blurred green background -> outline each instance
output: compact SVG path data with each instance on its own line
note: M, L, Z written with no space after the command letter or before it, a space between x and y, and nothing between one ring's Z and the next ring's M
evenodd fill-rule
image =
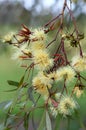
M11 31L17 31L21 28L21 24L24 24L28 26L29 27L33 27L42 26L52 18L56 16L60 13L64 0L25 0L27 1L23 0L0 0L0 38L1 38L6 34ZM0 40L0 102L13 98L15 94L15 92L4 92L7 90L11 89L12 87L7 84L7 80L12 80L19 81L24 71L16 62L11 59L11 57L12 51L10 46L9 48L9 45L5 44L7 45L3 44ZM83 34L84 31L85 37L86 35L86 1L84 0L73 0L73 4L71 7L76 18L78 27ZM81 117L85 125L86 125L86 94L84 94L80 100L79 98L80 108L80 112L82 117ZM84 52L86 51L86 37L83 39L82 44ZM78 130L78 127L76 126L76 122L73 122L71 130ZM69 26L70 20L66 13L65 18L66 24L68 24ZM66 29L69 31L70 31L72 27L72 25L70 25L69 28ZM3 115L1 111L0 113L0 117L3 117ZM68 54L70 51L70 49L68 49ZM51 33L51 37L53 38L53 36Z

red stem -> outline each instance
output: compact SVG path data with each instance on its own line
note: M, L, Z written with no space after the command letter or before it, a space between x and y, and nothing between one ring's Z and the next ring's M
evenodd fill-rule
M59 18L62 14L60 14L54 18L48 22L48 23L43 26L46 27Z

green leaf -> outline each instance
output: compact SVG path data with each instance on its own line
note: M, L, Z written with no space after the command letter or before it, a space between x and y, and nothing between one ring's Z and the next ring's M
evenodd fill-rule
M4 108L5 109L9 108L11 106L12 102L13 101L5 101L1 103L0 104L0 109Z
M45 110L44 112L41 119L39 126L37 130L43 130L45 126L45 115L46 117Z
M9 126L6 128L10 128L11 125L16 124L17 119L16 116L18 114L13 114L12 111L12 106L8 109L8 113L7 111L6 114L4 122L4 126Z
M28 130L29 122L29 117L30 113L25 113L24 118L24 126L25 130Z
M20 79L20 82L16 82L16 81L9 80L7 81L9 85L15 86L18 87L18 88L21 87L23 85L23 81L24 81L24 76L22 76L22 78ZM10 91L15 91L16 89L13 90L10 90ZM24 87L28 84L24 85ZM9 91L9 90L8 91Z
M48 111L46 111L46 126L47 130L52 130L51 122Z
M36 104L33 94L33 88L31 87L29 87L28 91L28 95L29 99L33 102L34 106Z
M18 87L19 83L15 81L9 80L7 82L9 83L7 84Z
M12 101L10 101L5 105L4 109L8 109L12 104Z
M9 118L10 114L10 107L6 115L4 123L4 126L6 126L8 118Z
M23 75L18 85L18 87L21 87L23 83L24 79L24 77Z
M17 90L19 88L15 88L17 89L6 90L3 92L12 92Z
M55 130L59 130L60 128L60 122L62 118L61 115L58 114L56 118L55 126Z
M32 125L34 130L37 130L37 126L35 122L34 113L33 111L32 113Z
M0 109L1 109L9 102L7 101L3 101L5 102L1 102L0 105Z

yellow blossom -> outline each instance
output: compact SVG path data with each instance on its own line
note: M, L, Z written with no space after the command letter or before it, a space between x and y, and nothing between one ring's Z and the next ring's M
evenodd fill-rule
M11 32L9 33L3 37L3 42L11 42L12 39L14 35L14 32Z
M72 65L76 71L80 72L86 70L86 54L83 54L83 57L79 56L75 56L72 60L71 66Z
M21 48L15 47L17 46L13 47L14 53L12 57L12 59L17 60L21 63L24 58L27 57L28 58L32 56L32 54L30 50L30 49L27 48L27 44L23 44L23 45L19 47Z
M43 70L47 69L51 66L53 65L53 59L51 59L49 58L49 54L45 51L39 50L41 51L34 52L33 57L34 55L33 61L34 59L34 62L38 68L39 69Z
M46 84L42 83L41 78L36 76L33 80L32 83L33 86L35 90L45 98L48 98L49 97L49 93L48 88L52 87L49 85L44 85Z
M63 96L60 101L59 105L58 106L58 112L61 114L65 117L68 115L72 115L72 111L73 113L76 108L77 110L77 105L78 105L74 100L72 97L67 96Z
M31 49L34 53L34 51L43 50L45 49L45 44L41 41L34 41L36 42L32 42L31 45Z
M49 78L55 81L58 79L58 75L57 75L56 71L52 71L54 72L50 72L48 75Z
M42 71L40 71L37 76L39 79L40 77L41 82L44 84L50 86L48 85L52 84L52 80L49 78L48 74L46 74Z
M77 98L79 98L83 93L83 89L80 89L79 86L76 86L74 89L74 93L75 93Z
M69 83L72 79L73 81L73 79L75 75L75 73L73 69L69 66L65 66L65 67L60 68L57 70L57 74L58 78L57 80L61 80L62 78L66 79L66 83Z
M46 35L43 28L40 28L32 30L33 32L30 36L30 40L34 42L35 41L45 41L46 39Z
M61 96L61 95L60 91L59 93L56 93L55 96L56 100L59 100Z
M24 37L22 36L17 35L14 37L16 37L15 41L19 43L18 44L22 42L24 39Z
M58 112L57 108L56 108L52 106L50 108L51 113L55 118L57 116Z

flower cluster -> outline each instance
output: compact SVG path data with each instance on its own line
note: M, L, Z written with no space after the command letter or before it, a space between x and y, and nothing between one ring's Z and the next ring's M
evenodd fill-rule
M42 96L44 100L49 106L50 110L52 113L52 115L56 116L58 113L63 115L64 117L72 115L73 112L78 108L78 104L73 97L68 94L69 93L68 90L67 86L73 81L77 78L77 81L72 91L71 95L75 95L74 94L79 98L82 95L83 91L83 87L81 90L79 86L81 85L76 86L76 84L80 84L81 82L81 78L82 78L79 72L86 70L86 54L83 54L83 56L79 55L80 56L73 56L75 57L71 58L71 62L68 62L67 56L65 56L64 44L62 47L61 51L63 51L63 54L57 53L51 57L50 53L47 47L48 39L47 41L48 35L46 32L48 32L49 29L45 28L31 29L32 30L28 29L24 24L23 27L21 31L17 35L11 34L4 37L4 42L7 42L13 45L14 53L12 57L14 59L18 60L21 65L22 66L26 67L26 70L34 68L37 72L36 76L32 77L32 82L33 90ZM59 82L63 82L64 85L59 88L58 83ZM54 84L56 84L55 86L54 88ZM63 44L63 43L64 42L60 43ZM15 36L15 40L14 38Z
M78 113L79 105L77 99L81 97L84 93L84 92L86 85L86 80L85 76L86 68L86 53L83 52L81 44L81 40L84 39L84 34L79 32L78 28L77 27L75 19L69 6L69 1L65 0L64 1L63 7L61 13L42 27L33 29L29 29L26 25L22 25L22 29L16 34L17 33L9 33L5 36L3 38L3 42L8 44L12 46L12 59L18 61L21 67L25 68L25 72L19 82L12 81L8 81L9 85L12 85L16 87L16 89L10 91L17 91L17 95L18 95L15 100L11 103L8 103L6 107L8 108L9 107L5 122L5 123L2 124L7 124L6 130L14 127L14 121L17 121L18 117L19 119L19 123L18 123L16 128L14 129L18 129L18 127L21 123L24 124L25 129L28 129L29 116L30 117L32 118L32 124L35 125L34 121L33 117L34 117L33 112L36 108L45 109L44 114L42 118L41 122L38 128L43 130L46 128L47 129L52 129L51 126L50 114L52 118L58 116L70 119L73 119L75 113ZM68 32L65 33L65 28L67 27L64 21L64 14L66 14L67 14L67 10L70 18L70 23L73 23L73 28L71 32L66 31ZM71 51L76 51L76 47L78 51L76 56L74 53L71 57L67 50L67 46L70 46ZM15 107L15 105L18 105L20 109L19 113L16 114L12 116L11 115ZM51 52L50 46L55 50ZM24 117L20 118L19 118L20 113ZM48 126L44 126L43 129L42 129L41 124L42 126L45 124ZM53 34L55 34L54 38L52 39ZM9 123L12 119L13 123ZM52 32L50 37L49 32ZM58 38L58 34L59 36L59 40L57 40ZM37 123L34 127L35 129L36 127ZM70 0L70 5L72 1ZM56 124L52 126L57 126ZM38 123L38 120L35 122ZM66 9L66 13L65 13L65 9ZM30 102L31 100L31 104L30 106ZM45 117L46 115L46 119L44 119ZM46 120L46 124L45 122L44 120ZM79 121L81 125L82 125L80 121ZM11 118L10 120L8 119Z

